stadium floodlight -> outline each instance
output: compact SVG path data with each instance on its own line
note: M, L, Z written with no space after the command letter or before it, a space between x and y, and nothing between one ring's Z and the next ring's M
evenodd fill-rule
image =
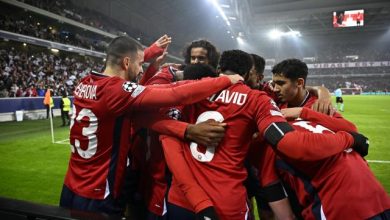
M231 25L227 17L221 7L219 6L218 1L219 0L209 0L214 6L218 11L221 16L224 20L229 27Z
M23 43L24 48L26 46L28 45L25 43Z
M238 43L238 44L243 45L244 43L244 41L239 35L236 39Z
M292 31L287 32L287 35L294 37L301 37L302 36L300 32L299 31L295 31L291 30Z
M269 38L275 40L275 39L279 39L283 34L282 32L276 29L274 29L268 33Z

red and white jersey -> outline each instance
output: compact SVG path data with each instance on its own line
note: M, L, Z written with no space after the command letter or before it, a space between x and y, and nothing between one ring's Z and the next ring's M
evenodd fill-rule
M205 100L199 103L184 108L182 116L184 120L190 123L198 123L210 119L227 123L226 131L224 139L218 148L199 146L195 143L188 144L181 142L184 155L189 167L200 186L204 189L214 205L220 219L227 219L231 220L238 219L245 219L248 215L248 211L246 190L243 183L247 175L244 162L253 133L259 130L263 132L272 122L284 122L285 120L272 100L263 92L252 90L248 87L242 84L238 84L230 87L213 96L210 100ZM186 195L187 193L180 190L179 183L175 181L174 176L168 199L169 202L194 211L190 203L186 200L185 196L198 196L196 195ZM169 155L169 150L171 146L163 146Z
M118 77L111 77L95 73L92 73L81 80L74 93L74 100L73 113L70 131L70 141L72 153L70 158L69 165L64 184L75 193L81 196L92 199L102 199L111 194L117 198L121 187L129 149L130 119L133 111L148 108L158 108L199 101L211 93L218 91L230 85L230 80L225 77L218 79L206 79L199 83L168 85L151 89L122 79ZM181 126L176 134L184 134L185 127ZM196 94L187 92L195 88ZM147 124L147 117L143 124Z
M312 161L302 161L294 160L281 154L275 153L269 146L263 150L262 154L267 156L263 158L258 167L260 171L259 177L262 187L277 181L279 175L283 182L288 184L296 193L301 206L303 207L302 216L306 219L367 219L376 215L386 210L390 209L390 199L386 192L369 168L367 162L356 152L349 148L343 152L322 160ZM289 122L297 131L323 134L335 132L340 130L351 131L356 130L355 126L349 122L345 120L338 114L332 117L313 111L308 108L304 108L301 114L301 119ZM310 97L303 106L309 107L313 104L316 98ZM269 166L273 164L276 166Z

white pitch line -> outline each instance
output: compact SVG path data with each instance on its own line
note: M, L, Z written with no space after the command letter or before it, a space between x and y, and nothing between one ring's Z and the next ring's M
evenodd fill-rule
M54 143L58 144L62 144L65 145L69 144L69 139L65 139L60 141L55 141Z
M376 160L366 160L370 163L390 163L390 161Z

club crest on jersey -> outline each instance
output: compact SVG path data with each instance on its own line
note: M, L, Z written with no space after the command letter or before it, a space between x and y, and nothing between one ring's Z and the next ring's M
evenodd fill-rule
M132 93L131 96L134 97L138 96L145 88L146 87L137 84L133 82L131 82L127 81L122 84L122 86L123 90L127 92Z

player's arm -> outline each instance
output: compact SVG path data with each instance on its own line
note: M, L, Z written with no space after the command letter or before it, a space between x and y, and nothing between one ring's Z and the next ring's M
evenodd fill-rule
M323 86L317 86L309 87L311 86L306 86L306 88L310 93L318 98L312 106L312 109L315 111L326 114L331 115L333 115L335 113L335 109L332 104L331 98L331 94L327 88Z
M214 78L203 79L195 82L184 84L177 86L173 85L169 88L160 88L156 87L150 88L146 87L135 100L132 106L139 109L144 108L156 108L191 104L200 101L213 94L225 88L242 79L240 76L236 75L235 78L227 78L235 75L231 75L227 77L225 76Z
M158 56L152 63L151 62L147 69L142 76L142 77L139 82L139 84L143 85L147 85L156 84L156 82L149 82L157 73L159 69L161 64L165 58L168 53L165 49L162 55ZM168 82L173 82L173 80L172 79ZM161 70L164 71L164 70L165 69ZM167 71L166 69L165 71ZM174 77L170 77L172 78ZM161 76L161 73L160 74Z
M173 68L168 66L163 68L155 75L148 80L145 84L146 85L154 85L169 84L175 81L175 75L174 70Z
M171 37L167 36L168 35L163 35L155 42L149 47L144 50L144 61L147 62L150 60L162 55L164 52L164 51L168 46L171 42Z
M152 129L158 133L173 136L183 140L190 140L199 144L206 146L216 146L220 143L223 138L225 133L225 129L224 127L226 124L213 121L208 121L196 124L191 124L184 122L172 119L160 114L158 111L149 111L147 112L135 112L134 123L138 127L143 127Z
M339 113L335 113L333 116L331 116L317 112L309 108L303 107L304 108L300 107L296 108L290 108L282 109L281 111L286 118L294 120L294 119L299 118L317 123L328 128L333 131L338 131L357 132L357 129L355 125L351 122L343 118Z
M276 160L276 155L269 144L266 144L264 141L262 142L257 141L258 157L257 165L256 166L258 170L258 177L260 184L262 193L270 206L277 219L294 219L294 215L291 208L289 201L288 201L286 192L277 173L277 170L275 166Z
M150 64L146 70L144 71L142 76L138 83L141 85L148 85L146 84L148 80L150 80L158 71L158 67L157 69L154 65Z
M288 124L277 107L271 104L271 100L263 95L258 98L255 106L257 125L265 140L272 145L275 150L293 159L300 160L318 160L323 159L341 152L346 149L353 146L355 148L363 148L366 144L368 149L368 144L361 142L349 133L342 131L337 132L334 134L319 134L295 131L292 126Z
M352 135L343 131L336 132L335 134L323 134L304 132L297 131L290 125L286 122L277 122L269 125L264 132L265 139L273 146L275 150L290 158L298 160L306 160L311 161L320 160L341 152L348 148L352 147L354 144L354 139Z
M292 220L296 219L294 214L291 208L288 198L285 198L283 199L268 203L272 210L275 215L275 219Z
M208 207L214 206L211 200L200 185L198 183L191 171L188 164L185 159L183 152L183 145L184 143L177 139L172 137L162 135L160 138L164 152L165 157L167 164L175 179L178 183L178 187L183 191L188 201L193 207L194 211L197 213L204 209Z
M145 87L132 82L123 80L118 77L111 77L104 88L105 91L104 96L99 97L106 105L108 111L113 115L118 116L136 110L154 109L166 107L182 105L194 103L203 99L243 79L238 75L231 75L214 78L204 79L194 82L185 82L167 85L153 85Z

